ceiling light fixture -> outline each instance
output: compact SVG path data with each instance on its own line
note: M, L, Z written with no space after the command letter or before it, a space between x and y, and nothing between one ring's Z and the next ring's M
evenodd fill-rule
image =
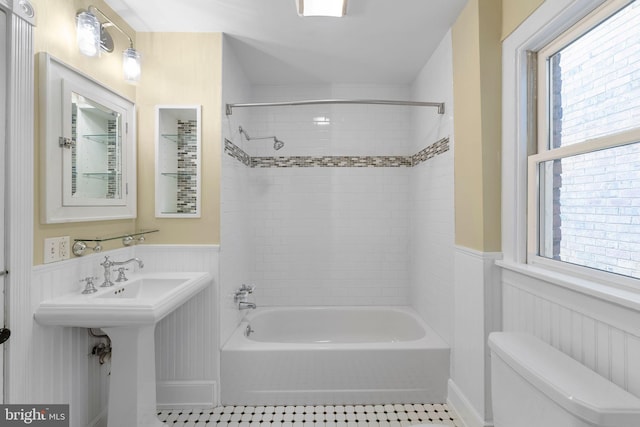
M85 55L93 57L99 55L101 51L111 53L115 47L112 38L105 28L112 27L116 29L126 36L129 42L129 48L125 49L123 53L123 71L125 82L132 84L136 84L139 82L141 73L141 56L139 52L135 50L132 38L121 28L100 10L96 6L90 5L87 10L79 12L76 16L77 42L80 52ZM101 15L107 21L101 24L96 16L95 12Z
M298 15L307 17L312 16L341 17L346 15L347 4L347 0L295 0L297 9Z

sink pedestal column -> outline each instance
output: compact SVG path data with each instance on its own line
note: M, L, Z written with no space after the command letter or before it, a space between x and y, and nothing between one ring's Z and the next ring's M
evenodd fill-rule
M111 373L110 377L108 411L108 427L134 426L139 427L157 427L166 426L157 417L156 398L155 345L154 338L155 324L132 327L121 327L103 328L104 332L110 337L112 344Z

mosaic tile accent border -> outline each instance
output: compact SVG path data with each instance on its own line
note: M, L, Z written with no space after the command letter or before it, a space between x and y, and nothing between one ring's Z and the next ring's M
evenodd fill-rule
M236 159L242 163L246 166L251 167L251 157L243 150L232 142L225 138L225 146L224 151L231 157Z
M197 120L177 120L177 156L178 160L177 171L177 213L183 213L193 214L197 213L197 161Z
M304 167L412 167L417 165L449 150L449 138L443 138L411 156L318 156L262 157L252 157L239 147L225 138L225 153L251 168L281 168Z
M261 427L408 427L415 424L441 424L462 427L462 422L448 409L446 404L388 404L384 405L326 405L302 406L223 406L208 410L173 410L159 411L158 416L161 421L170 426Z
M280 168L303 167L404 167L411 167L411 161L409 157L401 156L323 156L319 157L303 156L293 156L289 157L251 157L251 167L258 168L268 168L275 167Z
M449 150L449 138L447 137L441 139L415 154L411 158L411 165L415 166L436 156L444 153Z
M106 198L111 199L120 198L119 191L121 187L120 183L122 178L118 171L120 170L119 157L121 154L118 145L118 140L117 136L118 129L116 120L108 120L107 127L107 133L108 137L107 142L107 158L108 166L107 170L111 172L107 178L107 189Z

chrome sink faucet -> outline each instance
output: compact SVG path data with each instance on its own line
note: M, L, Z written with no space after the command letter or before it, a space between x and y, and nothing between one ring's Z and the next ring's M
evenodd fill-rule
M104 281L101 285L101 287L109 287L115 285L111 279L111 268L115 266L120 266L125 265L132 262L137 262L140 269L144 267L143 261L138 258L132 258L128 260L120 262L116 261L110 261L109 256L105 256L105 259L100 265L104 267ZM122 268L118 270L119 272L118 281L120 282L128 280L124 274L124 268Z

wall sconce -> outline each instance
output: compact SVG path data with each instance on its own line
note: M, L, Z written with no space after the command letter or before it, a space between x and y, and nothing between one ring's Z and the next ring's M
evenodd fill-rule
M129 48L125 49L123 53L123 71L125 82L132 84L136 84L139 82L141 73L141 56L139 52L135 50L132 38L121 28L100 10L96 6L90 5L87 10L79 12L76 16L77 39L78 47L81 53L87 56L99 56L101 51L112 53L114 46L113 41L110 35L107 31L107 27L111 27L115 28L128 38L129 44ZM95 11L107 22L101 23L96 16Z

